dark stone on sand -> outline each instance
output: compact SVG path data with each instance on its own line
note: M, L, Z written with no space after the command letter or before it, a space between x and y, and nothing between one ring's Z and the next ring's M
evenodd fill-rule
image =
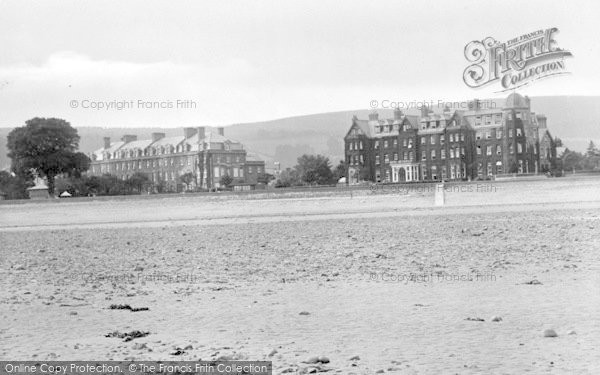
M556 332L552 329L546 329L543 334L545 338L546 337L556 337L558 336Z
M310 313L306 311L302 311L298 314L301 315L305 315L303 316L310 315Z
M148 307L144 307L134 308L127 304L113 304L111 305L110 305L109 309L114 310L128 310L132 312L144 311L148 311L149 309Z

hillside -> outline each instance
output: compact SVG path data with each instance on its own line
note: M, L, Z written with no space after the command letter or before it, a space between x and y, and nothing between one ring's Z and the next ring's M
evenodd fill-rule
M326 113L286 118L270 121L230 125L225 130L226 136L241 141L249 151L256 153L269 163L280 161L283 167L293 166L297 157L305 153L319 153L327 155L334 164L343 157L343 137L348 129L353 115L366 119L370 110L354 110L349 111ZM532 110L546 115L548 119L548 126L552 134L561 138L566 147L580 151L584 151L591 139L600 145L600 97L589 97L581 96L561 97L532 97ZM78 130L81 137L80 148L83 152L90 152L102 146L102 137L109 136L115 140L121 138L123 134L130 133L137 134L139 138L149 138L152 132L164 132L169 136L182 134L181 128L121 128L79 127ZM10 162L6 155L6 137L10 128L0 128L0 169L8 168ZM392 110L379 110L381 119L391 117ZM408 114L418 114L418 110L411 110Z

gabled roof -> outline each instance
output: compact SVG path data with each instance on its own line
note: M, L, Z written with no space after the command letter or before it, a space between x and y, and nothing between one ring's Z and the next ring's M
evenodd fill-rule
M120 141L116 142L111 143L109 148L107 149L102 148L95 151L92 154L96 156L96 160L103 160L103 156L105 152L106 153L112 154L120 149L125 143L126 142Z

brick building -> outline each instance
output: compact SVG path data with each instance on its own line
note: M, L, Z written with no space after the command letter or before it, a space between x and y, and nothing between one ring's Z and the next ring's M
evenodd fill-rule
M497 105L482 106L479 100L473 100L466 111L455 111L445 108L442 113L435 113L426 107L422 109L421 116L409 116L395 109L393 119L380 120L377 113L371 113L368 120L360 120L354 117L350 129L345 137L345 155L348 168L348 183L357 183L363 180L379 182L402 182L450 180L485 179L508 173L539 173L555 167L556 147L551 135L547 128L545 116L531 112L529 98L513 93Z
M112 142L109 137L104 137L104 147L91 153L92 162L88 173L92 175L110 174L125 180L137 173L145 174L156 188L167 191L178 191L197 188L208 189L219 188L221 178L226 175L231 176L235 185L253 188L258 183L259 177L264 173L265 163L246 151L241 143L229 139L224 136L224 128L217 128L217 132L209 131L204 127L184 128L182 136L166 137L164 133L152 133L151 139L138 140L136 135L124 135L120 141ZM180 177L189 173L194 177L189 187L182 183Z

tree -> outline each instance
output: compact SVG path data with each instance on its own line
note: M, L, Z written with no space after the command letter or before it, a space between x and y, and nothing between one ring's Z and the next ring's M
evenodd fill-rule
M586 151L586 156L589 157L600 156L600 152L599 151L596 147L593 141L590 141L590 142Z
M190 188L192 184L195 180L196 179L195 175L191 172L188 172L180 176L180 180L185 186L186 184L186 190L190 190Z
M222 187L229 187L233 181L233 178L231 177L227 174L226 174L222 176L219 182Z
M10 173L6 171L0 171L0 191L6 194L6 199L26 199L28 196L26 189L28 186L25 180L20 176Z
M275 188L281 188L301 185L302 183L297 171L295 169L287 168L281 172L277 181L276 180Z
M89 161L87 166L80 154L76 155L79 139L77 132L67 121L55 118L34 118L25 122L25 126L13 129L8 136L8 155L12 160L12 169L17 175L25 176L31 168L39 174L47 178L49 193L54 193L54 178L61 173L80 173L89 167Z
M305 183L311 185L317 184L318 185L325 185L333 183L333 175L330 164L329 159L321 155L309 155L305 154L297 159L297 164L295 168L301 180Z
M134 190L140 194L142 193L142 191L150 185L150 181L148 177L145 173L137 172L136 172L126 180L126 184L130 187L131 190Z
M347 170L347 165L344 160L340 160L339 164L334 168L333 173L334 178L336 182L340 180L343 177L348 177L346 176Z

